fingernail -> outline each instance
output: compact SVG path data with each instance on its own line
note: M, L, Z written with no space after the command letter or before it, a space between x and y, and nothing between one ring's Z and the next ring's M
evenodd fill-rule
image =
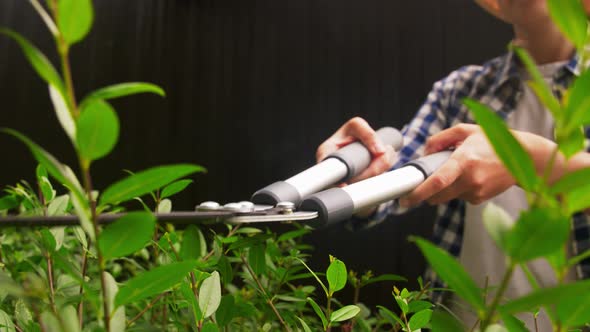
M374 152L378 154L382 154L386 152L386 148L385 147L382 143L379 142L374 145Z

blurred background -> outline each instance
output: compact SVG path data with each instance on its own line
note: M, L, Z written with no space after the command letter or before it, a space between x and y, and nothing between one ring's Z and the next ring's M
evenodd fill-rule
M95 88L124 81L149 81L161 86L168 92L165 99L152 95L141 95L113 101L121 121L121 138L113 153L93 165L95 187L100 189L123 176L123 169L138 170L161 164L188 162L205 166L209 173L193 177L195 183L173 200L174 210L186 210L205 200L227 202L248 199L253 192L272 182L285 179L314 164L316 147L352 116L363 116L375 128L388 125L400 128L412 118L435 81L462 65L477 64L502 53L511 35L509 27L488 15L468 0L101 0L95 2L95 24L87 40L73 46L71 52L74 80L78 99ZM329 253L342 259L351 270L401 274L413 280L424 270L424 260L413 244L407 242L408 234L430 236L433 223L433 209L421 208L365 231L350 232L340 227L319 230L307 236L306 241L315 247L312 266L323 271L327 266ZM15 43L5 37L0 37L0 127L14 128L26 134L65 163L76 165L69 141L56 120L45 85L32 70ZM0 25L17 31L33 41L57 64L52 38L27 0L1 0L0 5ZM20 179L34 179L35 162L23 145L8 136L0 137L0 186L14 184ZM374 284L361 293L361 300L368 303L390 304L391 284Z

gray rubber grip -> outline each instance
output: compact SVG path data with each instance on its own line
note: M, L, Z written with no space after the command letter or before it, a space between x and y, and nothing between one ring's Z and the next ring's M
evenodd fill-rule
M300 195L298 190L292 185L286 182L282 181L278 181L259 190L254 193L251 199L252 202L256 204L273 205L273 206L280 202L286 201L295 203L296 204L300 202L302 198Z
M424 173L426 178L436 171L441 165L449 159L453 151L446 150L422 157L412 161L408 162L405 166L413 166L417 168Z
M370 151L360 142L356 142L346 146L339 150L331 154L325 158L336 158L343 162L348 167L348 173L346 178L342 180L345 181L359 174L368 167L372 159ZM397 152L402 146L403 142L403 138L401 134L397 129L390 127L383 127L375 132L384 145L392 145Z
M311 223L311 226L316 227L321 227L335 224L348 219L352 217L354 208L354 204L350 196L345 191L340 188L333 188L314 194L303 200L299 210L304 211L314 211L318 212L318 218Z

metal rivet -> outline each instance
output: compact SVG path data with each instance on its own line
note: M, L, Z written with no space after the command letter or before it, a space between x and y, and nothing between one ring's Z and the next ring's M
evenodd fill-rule
M206 211L212 211L220 209L220 204L216 202L212 201L207 201L200 204L196 207L197 210Z
M290 213L293 213L295 208L295 204L292 202L287 201L283 201L278 203L277 202L276 208L280 209L282 211L280 212L286 214Z
M226 210L234 212L241 212L244 210L241 204L237 203L228 203L223 206L223 209Z
M254 203L253 203L249 201L242 201L237 204L239 204L245 209L250 210L248 211L253 211L255 207Z

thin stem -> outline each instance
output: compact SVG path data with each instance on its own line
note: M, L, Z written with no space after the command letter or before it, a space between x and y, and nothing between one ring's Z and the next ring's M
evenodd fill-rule
M486 277L484 283L484 289L483 298L484 304L487 303L487 299L489 283L489 276L486 275Z
M87 272L88 254L88 250L84 250L83 260L82 267L82 281L84 281ZM78 312L79 326L81 330L83 326L83 308L84 304L81 296L80 302L78 306ZM84 290L84 288L82 284L81 283L79 290L79 294L82 295Z
M557 158L559 150L559 146L557 145L556 145L551 154L549 162L544 170L543 179L545 183L548 183L554 167L555 166L555 162Z
M47 272L49 285L50 295L50 303L53 311L57 316L58 314L57 309L55 303L55 290L54 286L53 269L51 255L48 251L46 254L47 268Z
M502 297L507 288L508 284L513 273L515 267L515 263L510 262L508 268L505 273L498 290L493 300L491 305L487 311L483 319L482 318L482 323L480 328L483 332L490 324L495 313L496 309L499 304Z
M106 263L99 245L95 245L98 261L103 300L104 322L106 331L110 332L110 314L107 301L107 289L105 275L105 263ZM89 168L85 162L81 160L80 162L84 176L84 183L91 209L91 216L95 237L98 238L100 233L96 210L96 203L93 198L92 195L93 188Z
M326 332L330 332L331 330L330 318L331 312L331 308L332 294L328 293L327 300L326 313L326 317L328 320L327 329L326 327Z
M143 316L143 314L153 307L166 293L162 293L151 301L146 307L128 322L126 326L128 328L136 321Z
M360 295L360 287L361 289L360 281L357 281L354 292L353 301L354 304L358 303Z
M73 83L71 67L69 59L69 47L61 34L57 34L56 39L56 44L58 52L60 57L62 70L62 74L65 82L66 87L66 100L69 106L68 108L73 118L77 119L79 115L79 112L76 101ZM59 17L58 9L57 0L51 0L49 3L50 11L51 9L53 15L54 21L58 22L58 15Z
M265 298L267 302L279 320L285 331L292 332L290 328L286 323L273 303L271 299L266 292L260 281L243 255L242 254L241 260L251 276L258 286L261 292Z
M191 280L191 287L193 291L195 298L198 299L198 295L196 278L194 272L192 271L188 274L190 274ZM174 247L172 242L171 242L170 238L167 233L166 236L167 241L177 260L177 261L181 261L182 260L177 251Z

